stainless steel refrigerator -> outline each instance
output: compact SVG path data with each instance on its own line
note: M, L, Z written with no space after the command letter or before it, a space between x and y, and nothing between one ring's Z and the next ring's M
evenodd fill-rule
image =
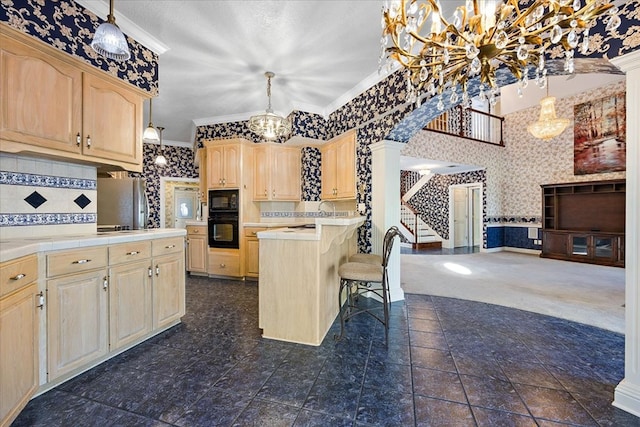
M141 178L124 178L120 179L112 178L98 178L97 189L97 225L99 231L106 230L134 230L147 228L148 212L148 204L146 194L146 181Z

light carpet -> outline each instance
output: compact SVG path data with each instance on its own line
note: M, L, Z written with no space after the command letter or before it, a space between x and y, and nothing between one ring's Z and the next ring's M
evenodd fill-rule
M495 304L553 316L594 326L624 334L624 311L625 281L623 268L602 266L541 258L537 256L512 252L478 253L459 255L427 255L401 254L401 282L404 292L457 298Z

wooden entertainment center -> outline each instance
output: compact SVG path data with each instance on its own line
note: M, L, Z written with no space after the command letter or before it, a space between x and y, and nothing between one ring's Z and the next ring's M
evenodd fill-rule
M600 181L542 185L543 209L543 240L541 257L623 267L624 263L625 201L626 184L624 180Z

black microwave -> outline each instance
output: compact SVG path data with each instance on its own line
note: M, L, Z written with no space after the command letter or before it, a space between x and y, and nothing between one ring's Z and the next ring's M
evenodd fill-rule
M222 211L228 212L233 211L238 212L239 196L239 190L235 189L233 190L209 190L208 206L210 214Z

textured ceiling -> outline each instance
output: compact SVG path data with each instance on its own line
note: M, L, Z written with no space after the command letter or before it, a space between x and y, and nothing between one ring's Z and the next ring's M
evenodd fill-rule
M192 143L196 125L245 120L255 113L263 112L267 105L265 71L273 71L276 75L272 82L272 105L277 113L287 115L294 109L327 115L384 77L377 74L378 64L382 0L278 0L219 0L215 1L195 0L115 0L116 23L129 35L149 48L159 53L159 96L153 100L153 124L166 127L162 137L166 143ZM558 98L601 86L624 76L583 75L557 78L550 85L554 95ZM537 105L544 92L530 85L523 98L517 98L514 87L502 87L502 114ZM104 19L108 12L108 0L76 0ZM421 159L404 159L403 168L419 170L428 164L439 173L443 166L449 172L456 170ZM440 0L444 10L453 11L463 0ZM467 165L456 165L466 171L475 167ZM145 103L145 125L148 119L148 103Z
M145 45L130 28L128 20L169 48L159 59L159 96L153 102L153 123L166 128L163 135L168 140L192 142L193 125L246 119L254 113L264 111L267 104L265 71L272 71L277 75L272 81L272 104L275 111L285 115L296 109L327 115L346 101L347 93L362 82L371 80L371 84L378 80L377 70L382 2L378 0L334 1L291 0L287 1L185 1L115 0L116 23L128 34ZM78 0L104 19L109 3L101 0ZM145 123L149 115L145 106Z

